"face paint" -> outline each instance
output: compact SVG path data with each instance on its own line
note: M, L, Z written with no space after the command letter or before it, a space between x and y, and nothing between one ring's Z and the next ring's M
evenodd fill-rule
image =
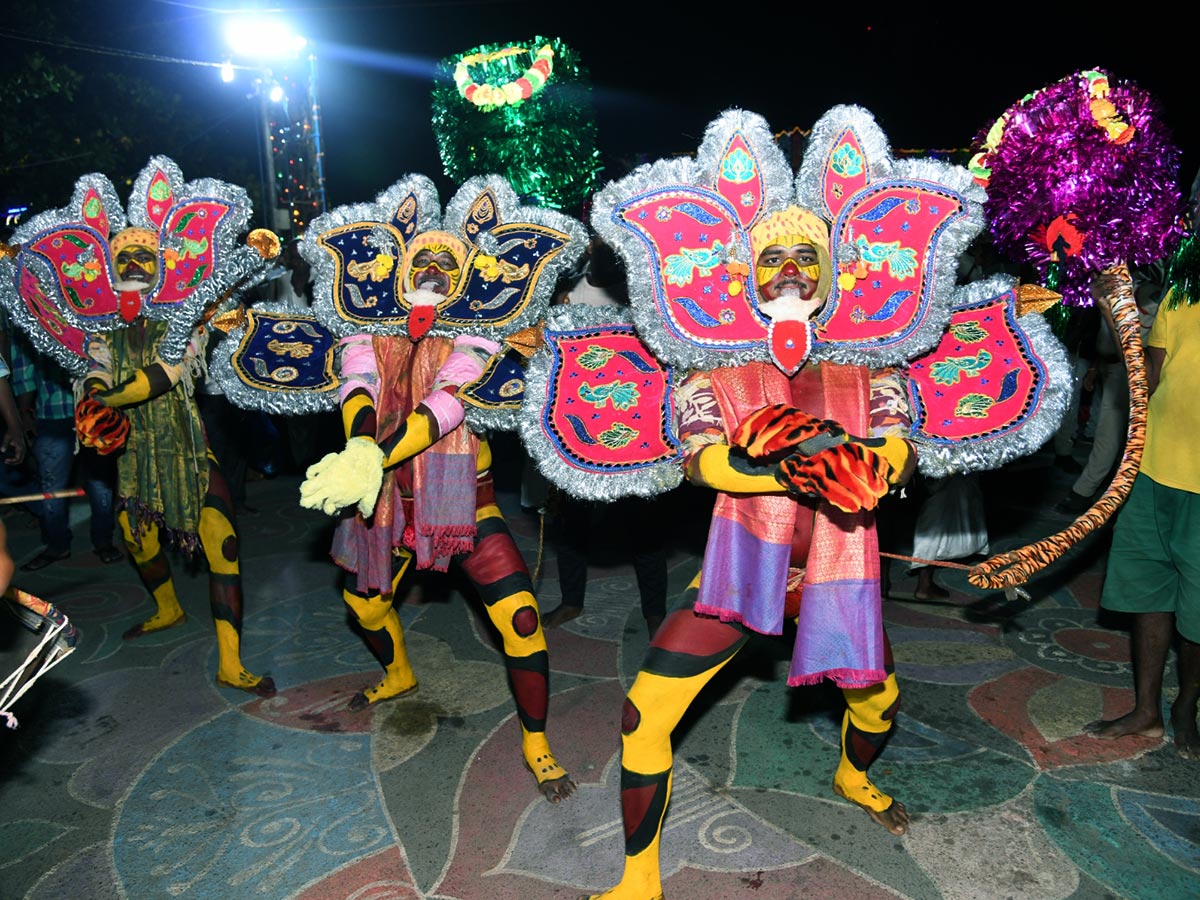
M405 291L425 290L444 296L452 295L461 277L461 267L466 255L465 248L454 236L444 233L420 235L413 247L413 253L405 281Z
M794 296L805 301L811 299L817 290L821 272L818 254L811 244L805 242L787 245L774 243L763 249L756 263L756 281L765 300L772 300L785 296Z
M129 282L139 282L148 288L153 286L157 279L157 254L149 248L133 244L122 249L118 254L115 261L117 275L119 280Z

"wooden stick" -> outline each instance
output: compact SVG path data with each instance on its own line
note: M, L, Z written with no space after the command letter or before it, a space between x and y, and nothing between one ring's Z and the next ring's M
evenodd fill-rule
M0 497L0 505L4 505L45 500L78 497L84 496L85 492L82 488L75 488L45 493L38 493L9 497Z

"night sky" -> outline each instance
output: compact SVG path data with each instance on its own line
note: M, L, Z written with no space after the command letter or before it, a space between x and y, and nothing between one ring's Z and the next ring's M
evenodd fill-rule
M366 201L406 172L423 172L446 186L429 121L431 80L437 61L484 43L529 41L536 36L558 37L574 48L591 73L600 149L606 158L650 158L694 151L708 121L733 105L763 114L773 129L808 128L823 111L838 103L855 103L871 110L896 148L954 148L968 146L977 133L1022 96L1077 70L1098 66L1155 94L1185 156L1180 183L1189 184L1200 160L1194 93L1181 56L1192 49L1168 23L1136 20L1137 3L1113 18L1086 4L990 4L986 14L964 4L907 4L905 13L864 11L884 4L744 4L701 3L706 13L672 2L524 3L457 0L393 3L356 0L338 3L313 1L276 4L317 53L324 128L327 196L330 205ZM237 7L236 0L132 0L121 2L92 3L99 15L70 36L89 45L194 60L220 61L226 54L221 34L225 17L211 10ZM79 53L74 63L82 68L121 64L177 91L202 114L196 127L222 128L230 154L257 155L256 113L244 80L223 85L215 69L164 62L139 62L104 54ZM0 27L0 52L23 52L30 47ZM183 150L169 147L147 147L145 152L178 156ZM222 174L184 170L187 178Z

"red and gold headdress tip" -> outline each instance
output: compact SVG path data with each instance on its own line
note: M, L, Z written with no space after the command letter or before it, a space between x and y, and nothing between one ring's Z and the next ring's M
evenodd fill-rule
M1017 292L1017 315L1021 316L1031 312L1043 312L1052 307L1062 299L1062 295L1054 291L1036 284L1019 284Z
M247 235L246 244L257 252L263 260L275 259L281 253L281 241L275 233L268 229L259 228L253 230Z
M13 245L0 241L0 259L15 258L19 252L20 246L18 245Z

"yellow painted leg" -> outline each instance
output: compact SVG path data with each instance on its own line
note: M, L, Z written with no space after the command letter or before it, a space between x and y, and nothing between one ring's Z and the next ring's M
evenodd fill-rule
M209 493L202 508L199 525L200 542L209 568L209 590L210 608L216 630L218 653L217 683L246 691L262 697L271 697L277 692L272 678L254 675L244 667L240 655L242 616L242 597L237 536L228 513L229 503L227 490L210 454L210 476Z
M392 580L392 593L362 595L349 590L343 591L343 599L364 631L368 645L384 669L385 676L377 685L357 692L350 702L351 710L361 710L374 703L397 698L416 691L418 684L407 654L402 625L394 604L395 593L412 559L411 554L402 552L397 559L398 566Z
M592 900L659 900L663 895L660 865L660 847L663 824L673 782L671 734L699 692L746 643L745 633L717 620L694 616L688 608L672 612L657 632L647 655L657 672L640 671L630 691L622 713L622 756L621 795L625 837L625 867L620 883L608 891L593 896ZM698 669L699 659L687 653L687 648L701 645L711 648L724 647L713 652L720 660L706 669ZM725 632L715 640L717 629ZM694 592L699 579L688 589Z
M896 835L904 834L910 819L904 805L879 789L867 775L867 768L880 751L893 724L893 717L898 706L899 691L895 675L891 673L884 683L867 688L842 690L848 706L842 722L841 738L842 753L832 787L837 794L863 808L874 820Z
M124 539L146 588L150 593L156 604L155 614L145 621L127 630L123 636L127 640L182 624L186 620L186 616L178 601L166 555L160 543L158 526L152 523L147 524L139 539L133 534L128 513L122 509L118 517Z

